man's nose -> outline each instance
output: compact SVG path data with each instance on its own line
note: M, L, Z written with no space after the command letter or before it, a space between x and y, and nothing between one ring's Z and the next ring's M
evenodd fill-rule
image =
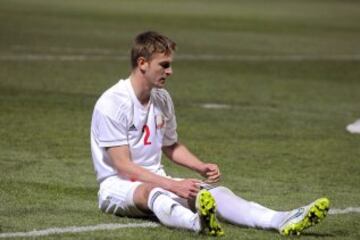
M169 67L165 69L165 72L167 76L169 76L173 74L173 72L172 67Z

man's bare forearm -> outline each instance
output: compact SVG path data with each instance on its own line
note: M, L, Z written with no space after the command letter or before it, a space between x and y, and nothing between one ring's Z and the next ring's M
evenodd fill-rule
M200 160L193 154L191 152L186 146L180 143L175 143L174 145L168 146L162 148L163 151L168 158L174 162L180 165L196 171L199 173L202 173L204 165L204 163Z
M160 187L169 190L171 189L172 180L153 173L133 163L129 158L128 150L121 147L114 148L109 148L108 151L114 165L118 172L120 176L125 176L133 181L138 181L151 184L157 187Z

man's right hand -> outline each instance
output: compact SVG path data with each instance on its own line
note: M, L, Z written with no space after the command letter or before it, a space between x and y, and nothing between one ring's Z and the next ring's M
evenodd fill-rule
M172 182L170 190L171 191L180 197L191 200L196 198L197 194L200 190L200 185L201 181L197 179L185 179L183 180L178 180L180 181L175 180Z

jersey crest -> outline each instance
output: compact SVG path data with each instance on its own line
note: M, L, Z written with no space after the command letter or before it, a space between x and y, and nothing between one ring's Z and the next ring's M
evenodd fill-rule
M160 129L164 127L165 125L165 117L161 114L159 114L155 116L156 129Z

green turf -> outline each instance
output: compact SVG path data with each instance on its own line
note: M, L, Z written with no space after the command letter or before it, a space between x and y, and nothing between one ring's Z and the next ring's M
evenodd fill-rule
M168 80L168 88L173 97L176 108L180 139L202 159L219 163L223 174L222 183L244 197L276 209L290 209L309 202L318 197L329 196L334 208L360 207L360 137L345 132L345 126L360 117L360 1L314 0L234 1L164 1L94 1L0 0L0 233L26 231L55 227L84 226L105 223L140 223L145 221L109 216L97 210L97 186L90 156L89 132L92 109L97 98L104 90L129 73L129 62L115 58L127 56L133 36L140 31L153 28L170 36L178 43L178 59L174 64L174 76ZM41 239L172 239L207 238L189 232L158 227L153 229L124 229L86 233L53 235ZM308 230L301 239L360 239L360 214L353 214L331 215L320 225ZM284 239L275 232L242 228L224 224L226 235L223 239ZM244 57L236 60L205 60L180 58L189 55L233 56ZM174 166L164 159L168 172L173 175L195 177L193 173ZM200 108L205 103L228 104L230 108L217 110ZM246 60L246 56L283 56L283 60ZM25 60L28 56L44 58L39 60ZM301 60L290 60L291 56L306 57ZM70 60L79 56L84 57L82 61Z

